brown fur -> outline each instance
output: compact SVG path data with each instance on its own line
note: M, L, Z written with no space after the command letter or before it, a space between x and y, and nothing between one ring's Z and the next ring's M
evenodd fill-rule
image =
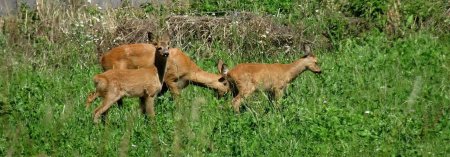
M111 69L134 69L150 67L154 65L158 68L158 73L160 76L160 80L163 80L164 76L163 72L166 68L166 59L169 54L169 50L170 40L168 34L164 35L159 41L153 41L153 34L150 32L148 32L148 37L151 44L147 44L143 43L135 44L121 45L123 46L116 47L105 53L101 56L100 62L102 66L104 71Z
M125 69L115 69L109 70L103 73L94 76L94 80L96 87L96 91L91 93L88 97L86 104L87 109L92 102L99 96L103 98L102 105L96 108L94 112L94 122L98 123L99 119L98 119L101 115L105 116L107 114L107 110L116 102L123 97L127 96L130 97L141 97L141 106L143 113L146 113L153 117L155 116L154 105L154 99L160 91L162 87L161 83L160 83L156 67L152 66L151 68L131 69L133 70Z
M169 48L169 57L167 63L167 69L164 78L164 82L170 90L172 95L176 97L180 94L181 89L185 88L191 82L196 84L214 89L218 91L219 95L223 95L228 89L227 82L218 74L209 73L201 69L183 52L177 48ZM154 52L153 47L143 44L136 45L126 45L115 48L102 57L102 61L101 63L104 69L118 68L121 69L133 69L141 67L147 67L158 63L162 59L153 57L152 53Z
M154 65L156 48L153 44L148 44L141 43L137 44L133 44L123 45L112 49L104 54L101 58L101 64L104 70L115 69L136 69L140 67L149 67Z
M169 54L169 50L170 40L167 34L162 37L159 41L154 41L152 32L148 32L148 37L150 44L141 43L137 44L132 44L124 45L114 48L107 52L102 55L100 62L102 66L104 71L111 69L129 69L148 68L156 65L158 72L159 80L163 83L166 68L167 56ZM120 107L124 104L121 98L117 101L119 106Z
M219 70L224 76L232 85L234 91L236 91L235 96L232 101L233 108L237 112L239 112L240 104L243 98L247 97L251 94L258 89L272 92L275 99L278 99L282 97L284 88L305 70L310 70L316 73L320 73L321 72L320 68L317 64L317 59L314 55L310 54L301 58L290 64L271 64L249 63L239 64L229 71L228 70L225 65L220 65L221 62L218 63Z
M194 83L198 85L205 86L216 90L220 96L226 93L228 89L228 85L224 78L220 75L207 72L198 67L184 52L177 48L170 48L170 54L168 60L168 66L164 80L170 91L173 96L177 96L180 95L180 90L186 87L190 82Z

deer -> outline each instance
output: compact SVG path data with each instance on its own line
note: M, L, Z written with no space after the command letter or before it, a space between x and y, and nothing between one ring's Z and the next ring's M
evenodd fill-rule
M219 97L223 96L229 89L227 81L219 74L210 73L201 69L179 48L169 48L169 56L167 60L167 68L163 79L164 81L162 94L167 91L165 87L167 87L173 97L176 98L181 94L181 90L191 84L214 89ZM157 66L158 70L162 67L158 66L163 58L153 55L154 49L152 44L131 44L129 45L123 45L115 48L104 54L101 58L101 64L104 70L113 69L133 69L152 66L153 65ZM149 35L149 40L151 40L151 35ZM165 45L168 49L169 44ZM169 42L166 38L165 42ZM118 104L122 104L120 100Z
M228 83L222 75L218 74L210 73L203 70L194 63L183 51L178 48L171 48L169 51L170 55L167 62L168 66L165 75L164 81L172 96L176 98L181 94L181 90L191 84L212 89L216 91L218 97L225 95L229 89Z
M86 103L86 108L89 108L91 104L96 98L101 97L103 98L102 105L96 108L93 113L94 123L99 123L99 117L102 116L103 121L107 114L110 107L116 102L121 101L123 97L140 97L140 105L143 113L151 117L155 117L154 104L154 100L157 95L161 91L167 60L169 53L166 42L160 42L154 46L156 51L151 51L155 56L152 58L159 58L160 69L158 69L156 65L150 65L146 67L134 69L128 69L112 68L100 74L95 75L93 78L96 90L88 95ZM117 104L121 105L123 104L119 103Z
M95 92L90 93L87 99L86 105L87 109L93 101L98 97L102 97L103 99L101 106L97 107L94 111L93 115L94 119L94 123L99 123L99 117L102 116L103 121L107 114L110 107L116 102L126 96L129 97L139 97L141 102L140 103L141 108L143 113L155 118L154 104L154 100L157 95L162 89L162 85L159 79L158 73L156 67L152 66L151 68L129 69L112 69L100 74L95 75L93 79L95 84L96 90Z
M144 43L128 44L119 46L114 48L109 51L104 53L100 58L100 62L104 72L105 71L111 69L135 69L149 67L153 66L153 65L157 67L159 76L161 77L165 76L162 73L165 69L167 57L163 55L168 55L170 40L169 36L166 32L159 41L154 41L154 36L152 32L147 32L149 43ZM160 51L163 53L155 53Z
M112 49L107 52L103 53L100 59L100 63L104 72L111 69L132 69L147 68L155 66L158 72L159 79L164 83L164 75L166 70L167 62L167 56L169 55L169 51L170 39L168 33L166 33L162 36L160 40L156 41L154 40L154 36L152 32L148 32L147 35L150 43L144 43L128 44L119 46ZM123 107L123 100L119 99L117 102L119 107Z
M242 100L250 95L257 90L270 92L272 97L278 100L282 97L285 87L307 69L317 74L321 74L321 70L318 65L317 58L314 54L310 53L310 46L305 46L306 53L300 58L289 64L283 64L277 63L273 64L253 63L244 63L236 65L233 69L229 70L226 64L225 64L220 59L218 66L219 71L229 83L230 89L233 93L232 106L235 112L240 113L240 105Z

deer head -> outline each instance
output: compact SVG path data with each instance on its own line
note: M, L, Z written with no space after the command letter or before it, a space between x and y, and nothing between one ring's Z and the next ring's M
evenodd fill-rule
M169 49L170 41L169 34L167 33L164 34L160 40L156 41L154 41L154 37L153 33L149 32L147 33L148 39L154 46L155 44L156 51L158 56L159 55L165 57L167 57L169 54Z
M303 57L302 58L304 59L306 66L306 68L310 70L315 73L320 74L321 72L321 70L319 66L318 67L317 59L315 55L311 53L311 49L309 45L310 44L305 44L304 47L305 52Z

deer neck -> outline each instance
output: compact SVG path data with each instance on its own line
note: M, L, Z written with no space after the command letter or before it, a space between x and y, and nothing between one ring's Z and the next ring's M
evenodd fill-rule
M306 70L306 66L303 58L299 59L288 65L291 67L289 68L288 73L290 74L291 78L292 79L296 77L300 74Z
M187 79L190 81L191 81L197 85L204 86L215 89L219 89L220 88L218 80L219 80L221 76L216 74L211 73L201 70L203 69L197 69L199 70L192 71L189 75Z
M165 57L158 54L156 54L155 57L155 63L154 63L157 69L159 78L159 80L162 84L164 82L164 78L166 70L167 61L168 57L167 56Z

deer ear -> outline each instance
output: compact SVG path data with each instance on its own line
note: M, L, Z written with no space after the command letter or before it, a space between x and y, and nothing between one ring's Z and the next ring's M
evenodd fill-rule
M147 34L148 40L150 44L157 45L158 44L156 40L155 42L155 35L151 32L147 32Z
M161 41L167 43L169 46L170 41L170 37L168 32L167 32L165 33L164 33L161 39Z
M222 73L222 68L223 64L224 64L222 60L219 60L217 66L219 73Z
M222 69L220 70L222 75L227 75L229 70L228 69L226 64L222 64L224 65L220 68Z
M148 41L150 42L154 42L154 34L151 32L147 32Z
M306 55L306 56L310 54L311 54L311 49L309 45L310 44L305 44L304 47L304 51L305 51L304 55Z
M227 75L229 70L228 69L226 64L224 64L222 60L219 60L218 64L217 68L218 66L219 73L223 75Z

